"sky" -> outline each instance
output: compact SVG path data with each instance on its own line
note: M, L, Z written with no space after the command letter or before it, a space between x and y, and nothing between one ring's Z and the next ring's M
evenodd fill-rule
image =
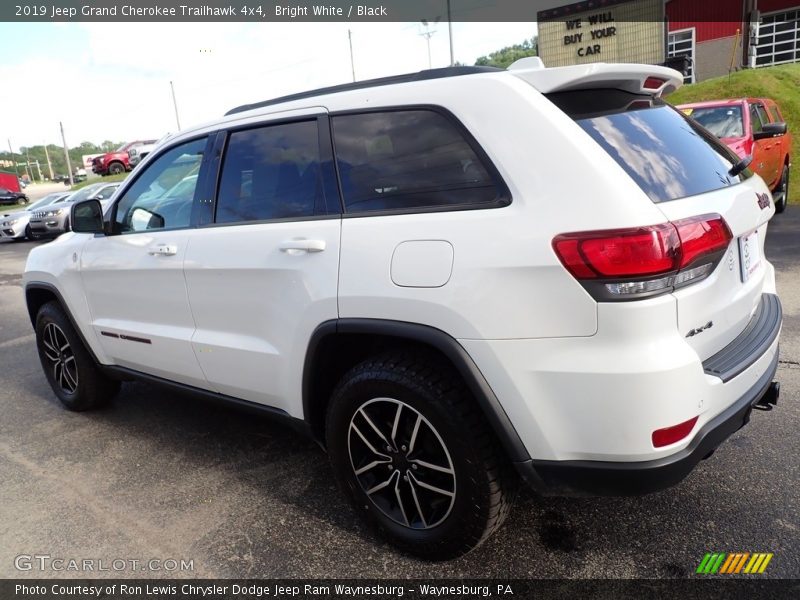
M235 106L320 87L352 81L348 35L351 30L356 76L358 80L428 69L428 52L422 23L27 23L21 24L1 23L0 36L0 148L7 149L9 139L15 152L21 147L46 143L61 144L59 122L63 122L68 145L73 148L82 142L125 141L153 138L178 130L169 84L173 81L181 128L216 119ZM536 23L453 23L454 60L470 65L480 56L533 37ZM432 67L449 66L448 24L438 23L430 40Z

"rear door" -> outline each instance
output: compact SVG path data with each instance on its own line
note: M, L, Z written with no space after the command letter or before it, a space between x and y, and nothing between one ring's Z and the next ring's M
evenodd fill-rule
M209 223L191 232L185 263L185 278L196 330L191 343L210 386L220 393L292 411L300 406L302 370L309 340L315 328L324 321L337 318L337 289L341 222L327 118L322 108L282 114L283 120L228 131L224 139L215 204L201 218Z
M733 236L710 274L682 287L676 286L673 294L677 301L677 322L679 330L704 361L734 339L745 327L765 291L774 292L774 285L763 252L767 223L774 211L764 184L748 170L732 175L730 169L740 160L712 134L661 100L616 90L586 90L553 94L548 97L574 118L578 123L623 169L671 222L707 215L710 220L717 215L722 217ZM699 235L707 231L706 225L698 225L694 234Z

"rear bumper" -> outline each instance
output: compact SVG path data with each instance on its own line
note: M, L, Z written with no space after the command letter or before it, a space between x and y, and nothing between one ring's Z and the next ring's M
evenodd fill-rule
M544 461L530 460L515 465L525 481L538 491L546 495L578 495L611 496L639 495L659 491L675 485L685 478L701 460L707 457L731 435L748 423L753 406L767 393L778 366L778 353L776 352L768 368L748 391L728 408L705 424L697 433L689 445L676 453L660 459L640 462L582 461Z

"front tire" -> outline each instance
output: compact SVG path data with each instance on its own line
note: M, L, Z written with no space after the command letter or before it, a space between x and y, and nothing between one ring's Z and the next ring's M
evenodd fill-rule
M461 380L448 365L439 363L434 357L418 357L413 354L393 352L365 361L346 374L333 393L326 421L326 436L330 458L337 481L359 513L389 541L404 551L426 559L445 560L465 554L486 540L502 523L510 510L514 481L510 466L480 411Z
M777 190L778 193L782 193L782 199L775 203L775 213L783 213L785 210L788 202L789 188L789 169L788 165L784 165L779 186Z
M32 232L30 225L27 225L25 229L25 239L33 241L37 240L41 237Z
M56 396L67 409L75 411L84 411L102 406L112 399L120 389L120 383L105 376L101 371L85 347L61 306L55 300L41 306L36 319L36 339L40 360L47 379Z
M119 162L114 162L109 165L108 170L109 175L116 175L124 172L125 168L123 164Z

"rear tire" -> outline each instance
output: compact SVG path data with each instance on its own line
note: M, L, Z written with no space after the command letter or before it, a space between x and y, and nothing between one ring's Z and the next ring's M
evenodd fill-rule
M401 550L429 560L446 560L465 554L479 545L501 526L511 507L515 480L511 466L477 406L461 380L451 368L435 359L410 352L391 352L365 361L347 373L333 392L326 419L326 436L330 458L337 481L355 508L378 532Z
M788 203L789 185L789 169L788 165L784 165L781 177L781 183L780 183L777 191L783 194L781 200L775 203L775 212L780 214L784 212Z
M36 323L36 339L40 360L47 379L56 396L67 409L75 411L82 411L100 407L112 399L120 390L120 382L109 378L104 375L84 345L61 306L54 300L43 305L37 314Z

